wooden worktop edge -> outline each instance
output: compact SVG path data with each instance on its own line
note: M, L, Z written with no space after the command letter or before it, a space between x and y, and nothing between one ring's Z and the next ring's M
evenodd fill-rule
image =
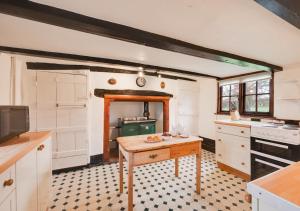
M9 168L28 153L40 144L45 140L51 136L51 132L49 131L44 131L42 132L28 132L23 134L18 137L13 138L4 143L1 144L0 147L4 147L10 145L16 145L16 146L21 143L28 142L30 143L28 144L21 149L13 156L7 160L2 163L0 163L0 174L7 170Z
M217 124L221 124L225 125L234 126L247 128L251 128L251 125L248 125L240 123L236 122L238 123L228 122L226 122L218 120L213 121Z

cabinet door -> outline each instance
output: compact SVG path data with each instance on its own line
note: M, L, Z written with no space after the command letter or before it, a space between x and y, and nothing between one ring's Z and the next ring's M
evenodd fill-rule
M48 139L44 141L41 145L37 147L37 165L38 197L38 210L41 211L46 211L47 209L50 198L51 185L52 169L52 157L51 140L49 137Z
M0 211L16 211L16 198L15 194L16 194L14 190L0 205Z
M16 190L17 210L20 211L37 211L37 167L36 156L37 154L35 148L21 159L16 162Z
M224 143L222 140L222 134L217 132L216 135L217 133L216 138L216 159L219 163L220 162L224 163L225 152Z

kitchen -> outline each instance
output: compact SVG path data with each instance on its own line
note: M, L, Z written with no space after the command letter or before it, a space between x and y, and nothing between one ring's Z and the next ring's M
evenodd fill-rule
M1 130L0 157L0 180L4 184L0 192L0 210L194 210L299 210L298 186L300 142L299 124L300 118L299 27L292 17L299 5L291 3L256 1L216 1L158 2L136 1L132 2L106 1L77 2L40 0L30 1L0 1L0 64L1 68L0 89ZM282 17L272 10L270 4L289 15ZM12 116L19 107L23 111L17 114L18 121Z

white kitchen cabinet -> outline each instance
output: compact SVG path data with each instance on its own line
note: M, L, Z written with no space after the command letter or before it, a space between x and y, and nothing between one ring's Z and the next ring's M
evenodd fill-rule
M16 211L16 201L15 190L13 190L7 197L4 201L0 203L0 211Z
M49 137L46 141L37 147L37 181L38 191L37 189L38 197L37 199L38 203L38 209L39 211L43 211L47 210L48 204L50 200L50 196L52 176L52 158L51 160L52 151L51 144L52 146L51 140Z
M216 160L221 163L247 174L250 175L251 168L250 163L250 128L241 127L218 124L216 124Z
M37 155L36 150L32 150L21 159L16 162L16 190L17 210L20 211L36 211L37 209Z

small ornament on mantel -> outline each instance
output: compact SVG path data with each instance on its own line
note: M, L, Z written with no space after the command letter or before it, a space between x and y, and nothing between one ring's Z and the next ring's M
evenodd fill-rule
M111 85L115 85L117 82L117 80L113 78L110 78L108 81L109 84Z
M166 85L165 82L162 81L160 84L160 86L163 90L164 89Z

